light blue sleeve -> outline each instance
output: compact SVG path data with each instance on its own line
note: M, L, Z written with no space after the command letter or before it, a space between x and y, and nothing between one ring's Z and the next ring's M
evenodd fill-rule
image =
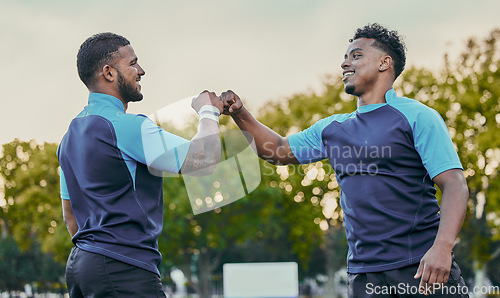
M69 194L63 170L60 167L60 194L61 198L65 200L69 200L70 199Z
M452 169L463 169L459 158L448 131L447 127L440 115L436 111L429 108L426 112L422 112L418 114L416 122L414 126L414 135L415 147L421 158L424 166L432 179L444 171Z
M336 115L331 116L320 120L308 128L300 132L290 135L288 139L291 150L297 160L302 164L310 163L328 158L322 139L322 130L333 121Z
M448 130L444 121L437 111L426 106L419 102L412 100L413 102L396 106L407 117L413 133L415 149L419 154L422 160L424 166L432 179L443 172L452 169L463 169L459 158L450 136Z
M127 117L115 125L117 135L118 147L127 155L133 159L154 169L171 173L178 173L183 164L188 152L190 141L166 131L157 125L150 119L143 115L134 115L131 114L124 116Z

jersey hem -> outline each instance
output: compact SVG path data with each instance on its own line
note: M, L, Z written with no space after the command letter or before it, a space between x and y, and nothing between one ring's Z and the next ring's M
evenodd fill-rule
M79 248L85 251L103 255L108 257L140 268L154 273L160 276L160 273L157 267L148 264L139 260L128 257L123 255L98 246L93 246L86 244L77 242L75 245Z
M433 179L440 174L448 170L457 169L463 170L463 166L455 163L449 163L438 168L431 174L430 172L429 175L432 180Z
M361 266L357 267L347 266L347 272L351 274L366 273L379 272L397 269L412 265L419 263L421 259L424 255L420 255L420 256L413 257L408 259L391 263L378 265L365 266Z

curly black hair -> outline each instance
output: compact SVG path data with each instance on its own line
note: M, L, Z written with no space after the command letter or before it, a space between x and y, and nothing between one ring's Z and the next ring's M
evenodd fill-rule
M124 37L110 32L96 34L90 37L82 43L77 55L77 67L79 76L82 81L88 88L92 88L95 81L95 72L104 65L111 62L120 47L128 45L131 43Z
M359 38L365 38L374 39L372 46L381 50L391 56L394 62L395 72L395 79L401 74L404 69L406 61L406 46L398 32L393 30L390 30L377 23L373 23L357 29L353 38L349 40L351 42Z

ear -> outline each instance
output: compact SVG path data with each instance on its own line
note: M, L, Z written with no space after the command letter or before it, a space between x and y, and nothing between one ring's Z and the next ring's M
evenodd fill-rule
M387 70L392 66L393 60L392 62L392 57L388 56L384 56L380 61L379 71L382 72Z
M111 66L106 64L102 68L102 75L105 80L109 82L114 82L117 76L116 69Z

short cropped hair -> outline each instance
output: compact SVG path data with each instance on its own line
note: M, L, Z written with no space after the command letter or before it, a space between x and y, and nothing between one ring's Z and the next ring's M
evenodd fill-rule
M351 42L359 38L363 38L374 39L372 46L381 50L388 54L394 60L395 75L395 79L401 74L404 69L406 61L406 46L398 32L393 30L390 30L377 23L373 23L357 29Z
M131 44L125 37L109 32L95 34L90 37L81 45L77 55L77 64L78 74L83 83L89 88L91 88L95 82L95 74L103 65L111 63L115 53L117 53L119 48Z

